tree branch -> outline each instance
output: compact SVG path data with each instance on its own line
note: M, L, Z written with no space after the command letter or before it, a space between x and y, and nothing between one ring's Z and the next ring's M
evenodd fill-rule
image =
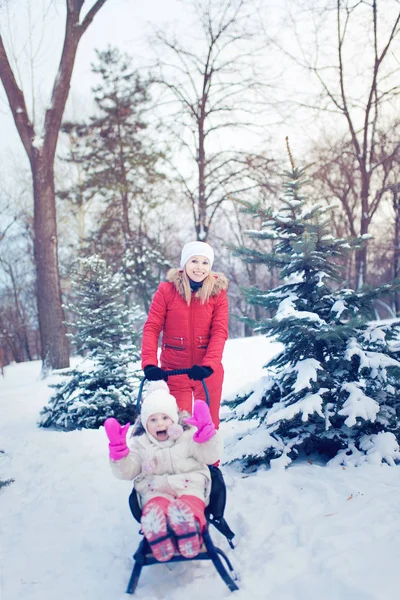
M81 35L83 34L92 22L94 18L99 11L106 2L108 0L97 0L96 2L86 15L81 25L80 24Z
M339 82L343 107L343 112L347 120L352 141L360 168L363 168L360 145L356 133L347 104L347 100L344 84L344 82L343 48L344 40L346 33L349 16L348 14L343 33L341 32L340 7L341 1L337 0L337 25L338 47L339 73Z
M67 14L64 43L58 71L53 88L50 108L46 110L44 130L44 144L47 160L53 160L55 153L58 137L66 102L68 97L73 69L78 46L81 37L86 30L101 7L105 4L106 0L98 0L89 11L81 25L79 25L80 12L85 0L67 0Z
M25 100L23 92L18 86L9 62L8 57L0 34L0 77L4 87L18 132L30 161L34 159L34 148L32 144L35 134L34 128L29 118Z

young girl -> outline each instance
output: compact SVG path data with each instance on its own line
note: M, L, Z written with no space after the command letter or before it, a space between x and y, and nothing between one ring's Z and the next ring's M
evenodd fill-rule
M211 477L207 465L219 461L222 451L222 440L212 421L207 404L201 400L195 401L193 417L184 419L178 412L178 407L165 382L160 382L152 385L143 403L140 416L133 431L130 449L126 443L126 435L129 424L121 427L114 417L107 419L104 426L109 439L109 452L111 468L116 478L133 480L142 510L141 528L152 549L153 556L160 561L168 561L177 549L185 558L192 558L198 554L201 544L201 532L206 524L204 510L210 499Z
M212 419L217 429L219 425L219 412L224 371L221 363L223 350L228 334L228 317L227 280L223 274L211 271L214 259L214 251L209 244L196 241L184 245L181 255L180 269L171 269L167 275L168 281L160 284L154 296L143 331L142 354L142 367L148 380L158 380L165 379L164 370L191 368L188 376L169 376L168 383L171 393L175 396L180 410L192 411L192 397L205 399L201 379L207 378L207 385L210 397L210 407ZM159 336L162 331L161 369L158 365L157 353Z

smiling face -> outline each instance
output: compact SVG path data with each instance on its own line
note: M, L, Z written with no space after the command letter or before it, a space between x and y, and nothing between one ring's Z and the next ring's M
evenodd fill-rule
M172 420L169 416L164 413L154 413L148 418L146 426L149 434L153 436L156 440L160 441L164 441L168 440L169 436L167 431L169 426L173 424Z
M197 255L190 258L185 265L185 269L186 273L191 280L198 283L202 282L208 275L210 273L211 267L209 259L204 256L197 256Z

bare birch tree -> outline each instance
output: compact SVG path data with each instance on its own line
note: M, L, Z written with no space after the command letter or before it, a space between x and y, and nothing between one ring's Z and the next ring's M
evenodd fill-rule
M339 196L348 219L351 233L368 237L371 221L383 196L387 174L382 167L383 162L392 162L399 149L399 139L392 139L384 156L380 152L380 138L389 134L392 125L390 115L398 109L397 99L400 92L399 65L394 56L400 32L400 8L397 0L373 0L369 2L356 0L337 0L328 3L323 0L307 7L306 20L315 23L315 43L311 58L308 50L302 43L300 32L295 36L301 49L298 53L286 51L296 63L314 75L319 85L320 95L314 102L309 99L304 102L308 109L325 113L334 143L342 139L342 131L346 132L345 142L339 141L345 147L347 168L340 153L336 158L336 166L346 171L341 184L344 192ZM358 251L356 258L357 287L367 282L367 245ZM350 206L355 197L357 206Z
M332 139L318 140L312 150L312 176L316 200L324 197L329 204L334 198L340 201L340 207L331 214L332 225L338 237L355 237L359 236L360 220L360 202L362 181L355 161L353 144L349 138L345 136L340 139ZM392 120L386 131L375 131L374 156L374 164L371 164L368 208L370 219L368 231L373 237L379 221L381 221L384 207L392 201L392 187L397 185L400 159L399 124L397 120ZM388 245L393 249L390 233L384 240L378 239L369 241L368 264L368 279L374 278L374 264L377 258L377 253L383 253L388 261L392 255L392 251L388 256ZM347 257L346 280L357 285L360 281L353 255Z
M43 133L39 132L28 110L25 96L18 84L3 39L0 33L0 78L4 87L17 130L29 160L33 183L34 209L34 249L37 283L37 295L42 357L44 367L61 368L69 366L69 349L65 335L59 273L54 173L54 162L57 143L63 115L69 92L72 74L79 42L106 0L96 0L83 17L82 12L86 0L66 0L65 36L58 71L53 84L50 107L45 112Z
M255 60L262 48L250 23L248 7L252 4L243 0L193 0L190 4L194 11L200 30L199 40L193 34L191 43L183 43L163 30L156 33L155 45L162 53L154 73L154 82L162 86L163 92L161 99L164 112L171 108L169 119L171 133L179 143L177 154L181 157L176 172L184 194L191 207L197 240L206 240L209 234L210 226L221 204L231 192L243 192L257 185L251 178L251 154L235 149L235 137L261 123L260 97L265 91L260 73L256 73Z

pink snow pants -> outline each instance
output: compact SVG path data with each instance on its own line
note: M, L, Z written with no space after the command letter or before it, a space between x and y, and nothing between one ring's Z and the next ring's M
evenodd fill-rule
M195 496L187 495L183 495L178 498L185 503L190 509L195 518L199 522L200 528L202 532L206 524L206 520L204 512L205 508L205 503L199 498ZM168 507L171 501L169 499L159 496L157 496L149 500L145 505L147 507L153 504L161 508L164 514L167 515Z

